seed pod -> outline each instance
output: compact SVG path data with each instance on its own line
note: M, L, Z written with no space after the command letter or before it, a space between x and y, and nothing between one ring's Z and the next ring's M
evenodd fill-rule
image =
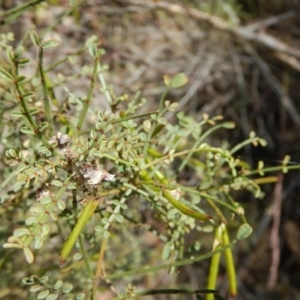
M85 206L77 222L70 235L68 239L63 246L61 253L61 264L66 260L74 245L78 237L82 231L85 225L86 224L93 214L98 205L98 201L93 199Z

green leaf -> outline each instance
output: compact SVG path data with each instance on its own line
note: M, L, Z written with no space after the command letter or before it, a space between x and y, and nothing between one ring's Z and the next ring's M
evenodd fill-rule
M40 236L36 236L35 239L34 247L35 249L39 249L41 248L43 244L43 240Z
M27 65L30 61L30 59L26 58L22 58L24 59L21 59L18 61L18 65L21 66Z
M42 122L39 126L39 131L41 132L45 130L49 125L48 122Z
M85 299L85 294L81 293L79 294L77 294L75 298L77 300L81 300Z
M49 295L50 291L48 290L49 289L45 290L41 292L37 295L37 299L44 299Z
M35 286L31 286L29 290L31 291L29 292L36 292L40 290L43 286L41 285L33 285Z
M16 153L15 149L10 149L5 152L7 158L16 158L17 157L17 153Z
M29 115L35 115L39 113L40 111L39 110L34 108L35 109L30 109L29 111Z
M58 200L57 205L60 210L64 210L66 206L64 202L63 201L59 201Z
M106 240L107 239L110 237L110 232L106 230L104 230L103 232L103 236Z
M45 284L43 283L47 283L49 279L49 277L48 276L44 276L40 278L39 277L39 282Z
M253 131L252 130L249 134L249 137L250 139L254 139L256 137L256 133Z
M49 212L48 213L53 220L56 221L57 220L57 216L56 213L55 213L51 211Z
M44 205L52 202L52 198L48 196L45 196L41 198L40 201L43 205L44 203Z
M19 228L15 230L14 229L13 236L18 237L20 237L24 235L30 235L30 231L26 228Z
M35 31L31 31L30 34L31 41L32 41L34 45L39 47L39 43L40 44L38 36L36 32Z
M169 87L171 83L171 79L169 75L164 75L164 82L165 86Z
M13 111L12 113L11 111L11 116L17 118L25 116L23 115L25 114L21 111Z
M91 130L90 135L92 139L96 139L97 137L97 132L96 134L95 130Z
M23 99L30 98L34 96L36 94L32 92L27 92L22 95Z
M32 276L29 278L23 278L22 281L23 284L28 285L34 284L34 278Z
M19 83L23 83L22 82L26 81L27 77L23 76L19 76L17 79L18 84Z
M185 74L183 73L178 73L180 74L174 75L176 76L172 78L170 85L171 88L178 88L184 86L188 81L188 80Z
M76 183L72 182L73 183L69 183L67 186L67 189L76 189L77 187Z
M3 246L3 248L7 249L10 248L14 248L23 249L23 247L21 245L13 243L4 243Z
M6 52L8 59L12 61L13 63L14 59L14 54L12 46L8 46L6 49Z
M83 255L80 253L76 253L73 255L73 259L75 260L79 260L82 259Z
M19 130L23 133L26 134L30 134L31 135L35 134L33 130L27 127L23 127Z
M223 124L223 128L230 129L236 128L235 127L235 123L233 122L226 122Z
M45 235L49 234L50 230L49 225L45 224L43 224L41 228L42 230L41 236L42 235L43 236L47 236Z
M58 281L57 281L53 287L53 289L58 290L56 289L60 289L63 284L64 283L60 280Z
M237 239L240 240L244 239L250 236L252 232L252 227L248 224L242 224L239 228L237 234Z
M44 49L56 47L60 44L59 43L58 41L54 39L49 39L51 40L44 41L41 43L40 47Z
M170 256L171 252L171 247L170 243L166 243L163 248L162 254L161 256L163 260L167 260Z
M51 154L51 153L47 147L43 146L42 146L38 148L38 151L41 153L45 154L46 156L50 156Z
M93 36L89 37L85 43L86 48L87 47L91 44L93 43L97 43L98 39L99 38L95 35L91 35Z
M56 300L59 294L51 294L47 296L46 299L47 300Z
M73 285L69 284L65 284L65 285L62 290L62 293L67 294L65 293L69 293L73 288Z
M95 43L91 43L93 44L90 44L88 48L90 54L94 59L97 55L97 45Z
M167 119L165 118L158 118L157 121L159 124L166 125L167 123Z
M267 146L267 141L263 139L260 138L259 141L260 145L263 147Z
M5 70L1 68L0 69L0 75L6 79L7 80L11 82L15 81L14 80L14 77L8 72Z
M122 216L123 215L117 214L116 213L115 218L118 223L122 223L124 221L124 217Z
M22 46L18 46L15 51L14 59L18 61L21 57L24 51L24 47Z
M57 180L52 180L51 183L51 185L61 187L63 184L61 181Z
M27 218L25 222L27 226L28 225L29 226L33 224L37 224L38 222L38 220L34 217L30 217L28 218Z
M37 214L45 212L43 211L45 210L41 207L33 206L28 210L32 213L37 213Z
M30 264L34 261L34 257L32 252L28 247L24 247L26 248L23 248L23 252L28 263Z
M170 105L168 108L168 110L173 112L174 111L176 110L179 104L180 103L175 102L171 104Z

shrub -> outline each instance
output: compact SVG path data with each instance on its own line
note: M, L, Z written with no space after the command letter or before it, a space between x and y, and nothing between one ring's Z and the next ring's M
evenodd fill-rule
M83 73L68 75L54 73L56 66L69 63L67 59L56 62L47 69L44 64L44 50L58 46L55 40L41 40L35 31L30 36L33 43L38 50L38 71L32 75L24 75L21 68L33 62L23 56L24 48L8 46L6 41L2 42L7 54L0 70L2 76L1 87L4 91L1 103L1 142L6 158L2 157L1 210L3 227L1 236L6 250L2 262L7 274L14 273L14 282L23 277L23 282L38 299L55 299L63 295L69 298L84 299L109 288L99 283L106 283L114 292L120 293L126 285L125 295L119 295L122 300L139 296L166 293L196 294L200 300L202 295L207 294L206 299L213 299L221 251L224 255L229 281L229 290L232 295L236 294L235 272L231 249L234 243L249 236L252 232L243 208L235 197L237 191L246 190L258 198L263 197L259 183L276 181L274 177L256 178L270 171L287 170L288 156L281 167L264 170L262 161L254 171L235 155L245 145L265 146L266 142L251 132L247 140L233 147L214 139L214 133L218 130L233 130L234 124L223 120L222 116L203 115L201 120L197 121L181 112L176 112L176 103L168 99L168 92L186 84L187 78L182 72L173 77L164 76L165 90L155 111L143 110L146 101L141 94L116 96L112 88L106 82L104 73L108 68L101 61L104 50L98 48L97 39L93 36L85 43L94 65L84 69L91 81L84 97L77 96L67 87L71 79ZM136 288L143 287L141 274L152 274L164 269L175 275L180 266L190 264L212 257L208 279L208 290L192 290L185 285L177 289L151 290L136 292ZM109 109L99 109L92 102L98 92L99 83ZM210 236L211 243L208 247L201 244L204 235ZM156 237L153 245L144 237L147 233ZM190 243L189 237L193 232L197 238ZM66 98L57 99L57 91ZM22 250L24 258L18 255ZM199 252L203 248L207 253Z

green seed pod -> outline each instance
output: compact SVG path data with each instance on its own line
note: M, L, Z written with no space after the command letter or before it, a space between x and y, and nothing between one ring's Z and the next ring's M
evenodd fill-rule
M237 288L236 275L234 262L233 258L232 251L231 247L229 247L224 250L224 254L225 258L226 268L229 284L229 292L232 297L234 297L235 296L237 292ZM225 246L230 244L230 242L228 234L226 227L225 226L225 230L223 232L223 245Z
M211 260L208 279L207 289L216 290L217 278L219 267L220 262L221 252L220 252L213 255ZM213 251L214 251L222 246L222 235L225 228L225 223L221 223L215 230L215 235L213 247ZM214 300L214 294L207 294L206 296L206 300Z
M86 224L93 214L98 205L98 201L96 200L91 200L84 208L77 222L70 235L68 239L63 246L61 253L61 264L66 260L74 245L78 237L82 231L85 225Z

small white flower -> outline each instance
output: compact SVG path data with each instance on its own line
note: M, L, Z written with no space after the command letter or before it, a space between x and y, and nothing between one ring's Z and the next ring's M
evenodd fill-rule
M177 190L170 190L171 195L177 200L179 200L179 199L182 195L182 190L181 192L180 188L175 189Z
M43 197L48 197L50 196L50 192L47 190L43 189L39 189L38 191L37 189L36 197L36 201L40 201Z
M90 179L86 182L91 185L95 185L101 182L102 180L111 181L114 179L115 175L111 174L104 170L99 167L96 169L90 164L86 163L80 171L85 179Z
M56 136L51 137L49 141L48 141L50 144L57 143L58 148L61 149L66 148L68 145L70 141L70 137L68 135L57 132Z

